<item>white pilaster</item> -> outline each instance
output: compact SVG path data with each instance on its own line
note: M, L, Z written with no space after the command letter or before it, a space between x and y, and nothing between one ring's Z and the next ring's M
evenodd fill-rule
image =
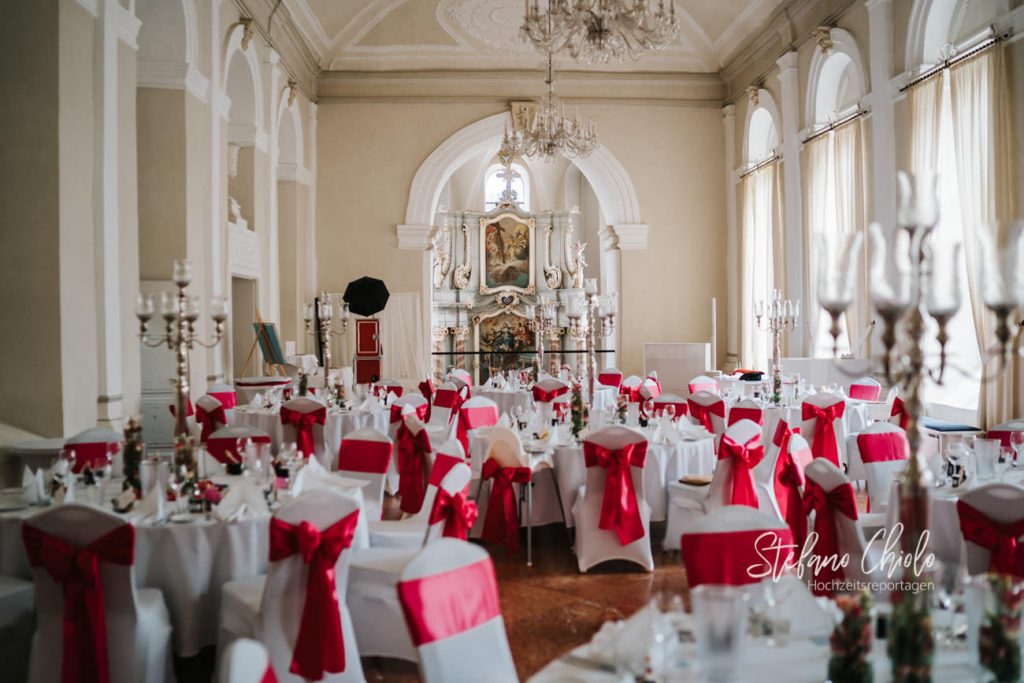
M280 64L280 56L274 49L268 49L266 61L269 71L268 75L270 96L268 104L270 125L268 159L269 209L268 234L266 255L271 320L280 320L280 272L278 191L277 184L277 168L279 139L279 92L283 74Z
M805 299L804 292L803 252L804 238L800 155L801 145L798 134L800 126L799 88L796 51L789 51L777 60L780 71L778 77L781 83L782 139L784 186L785 258L787 297ZM803 355L804 349L804 335L792 335L789 340L788 353L793 356Z
M869 20L872 147L872 178L873 218L888 229L895 225L896 213L896 151L894 113L894 93L891 83L893 72L893 17L892 0L866 0Z
M421 251L426 250L429 246L430 242L429 238L434 228L430 225L415 225L403 224L397 226L398 248L401 250L412 250Z
M210 256L207 268L207 293L211 296L226 296L231 290L226 278L226 248L227 244L225 199L223 195L222 157L225 153L221 134L230 106L230 101L223 89L221 74L221 53L220 2L210 2L208 15L209 25L208 53L210 66L209 91L209 131L210 135L209 162L210 175L208 248ZM209 382L231 379L224 369L231 364L225 362L231 354L229 341L225 339L216 347L207 351L207 378Z
M739 298L738 291L740 242L737 216L736 197L736 188L737 178L733 168L737 163L735 137L735 105L730 104L723 108L723 121L725 137L725 175L727 232L726 239L727 269L726 308L728 312L726 323L726 356L720 365L724 366L738 361L739 330L739 319L742 309Z
M305 270L307 274L305 290L301 294L303 301L312 300L314 294L317 290L318 277L316 217L317 157L317 107L315 103L309 102L308 126L307 130L309 143L308 168L310 172L307 195L307 227L305 243L306 247L305 260L308 266Z

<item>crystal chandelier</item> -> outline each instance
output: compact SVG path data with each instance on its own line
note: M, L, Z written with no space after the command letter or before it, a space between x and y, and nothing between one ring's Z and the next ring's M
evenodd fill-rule
M595 124L591 119L582 119L578 107L571 118L566 116L564 106L554 94L552 57L549 52L546 83L548 93L531 108L523 108L513 112L513 125L511 130L506 129L501 147L515 156L537 158L550 161L560 155L571 158L586 156L594 150L598 143Z
M678 36L679 28L673 1L655 0L546 0L546 11L541 11L540 0L526 0L524 21L520 34L542 52L551 53L566 51L575 59L588 63L606 63L613 57L621 62L625 56L635 61L644 51L662 49Z

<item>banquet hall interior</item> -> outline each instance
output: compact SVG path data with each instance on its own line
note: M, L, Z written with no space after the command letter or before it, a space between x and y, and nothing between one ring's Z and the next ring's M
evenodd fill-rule
M8 0L0 4L5 99L0 112L0 547L0 680L16 682L521 681L901 682L1021 681L1024 527L1024 0Z

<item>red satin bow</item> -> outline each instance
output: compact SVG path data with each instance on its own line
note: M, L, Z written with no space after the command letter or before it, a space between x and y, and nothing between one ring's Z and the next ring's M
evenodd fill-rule
M528 484L531 480L531 470L524 467L501 467L494 459L488 459L483 465L481 475L483 479L494 479L488 500L487 511L481 537L488 542L504 541L509 554L515 554L519 547L519 520L513 483Z
M294 648L289 671L308 680L321 680L325 672L334 673L344 672L346 665L345 648L335 574L336 565L342 552L352 545L360 510L356 510L322 531L305 520L295 527L275 517L270 522L270 561L280 561L298 553L308 567L306 591L300 625Z
M270 663L268 662L267 666L261 679L259 683L278 683L278 680Z
M398 448L398 461L400 508L403 512L413 514L419 511L422 507L426 486L424 473L432 447L425 428L414 434L403 419L396 433Z
M833 404L823 408L807 402L802 403L802 420L816 419L815 432L811 449L815 458L826 458L841 469L834 422L843 416L845 409L845 403L841 400Z
M719 447L719 460L733 457L732 470L731 496L730 505L745 505L758 509L758 500L751 471L763 458L764 452L760 434L756 435L742 445L726 435L722 436Z
M960 499L957 506L961 531L965 539L990 551L989 571L1024 578L1024 544L1018 540L1024 533L1024 520L1005 524L994 521L982 512Z
M442 488L439 488L429 519L429 524L433 525L443 520L444 524L443 536L463 540L467 540L469 532L478 517L478 509L476 503L467 499L466 495L462 492L451 494Z
M449 424L453 418L457 415L465 399L457 391L445 390L437 392L434 402L435 407L447 408L450 410L448 420Z
M805 483L803 474L789 451L789 441L794 432L786 422L780 420L772 442L779 448L779 455L776 467L775 485L776 495L782 516L791 530L798 548L802 547L807 533L807 517L803 510L801 490Z
M550 403L556 398L568 392L568 386L560 386L553 389L547 390L537 385L533 385L532 392L534 401L538 403Z
M43 568L54 581L61 584L63 596L61 682L66 683L106 683L110 680L107 644L106 617L102 582L99 573L99 563L129 566L134 563L134 527L128 524L117 527L81 549L76 549L65 541L26 523L22 527L23 542L31 566Z
M592 442L584 442L584 458L586 467L598 466L608 470L605 484L598 527L604 530L614 531L621 545L626 545L643 538L645 534L631 471L631 466L643 467L646 459L647 449L647 441L629 444L619 449L610 449Z
M853 487L850 483L841 484L827 493L816 483L808 481L804 490L803 503L804 514L808 516L812 509L815 513L814 530L818 537L812 553L823 560L814 578L816 586L822 586L833 580L841 580L845 579L843 569L834 566L833 558L838 558L839 553L836 515L837 511L854 520L858 518L856 503ZM816 588L815 593L822 595L825 591Z
M725 405L723 401L716 401L706 406L699 403L691 399L687 401L690 416L700 425L710 433L714 433L712 415L725 418Z
M307 458L315 454L316 450L313 432L314 424L324 425L326 420L326 406L306 413L302 413L282 406L280 410L280 418L282 425L291 425L295 427L297 444L300 452Z
M619 390L620 395L626 396L628 402L632 403L640 401L640 393L641 385L634 386L620 385Z
M904 402L898 396L894 400L891 411L890 416L898 416L898 424L901 429L906 430L909 422L909 417Z
M427 401L426 415L424 416L424 421L428 422L430 417L430 409L435 389L432 379L428 378L418 384L418 389Z
M389 421L392 424L397 422L402 419L403 411L405 406L396 404L390 406ZM415 407L415 414L420 420L425 422L429 421L429 404L421 404L416 406Z
M202 425L201 437L200 438L201 443L205 443L210 435L218 428L218 425L226 425L227 423L225 408L221 405L208 412L202 406L197 404L195 407L195 416L196 422Z

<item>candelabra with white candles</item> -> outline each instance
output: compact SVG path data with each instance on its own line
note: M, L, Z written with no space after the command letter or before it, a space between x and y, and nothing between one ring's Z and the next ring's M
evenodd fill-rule
M159 312L165 323L164 333L160 335L150 335L148 329L150 321L156 312L154 294L138 294L136 312L140 325L139 339L146 346L153 348L165 346L176 354L175 437L187 437L189 432L186 420L189 397L189 352L196 346L203 348L213 348L223 339L224 325L229 313L227 299L222 296L211 296L208 308L209 314L214 323L214 335L210 341L204 342L198 336L195 328L201 312L200 297L189 295L187 290L191 282L191 261L187 259L176 259L173 265L172 279L177 291L162 291L160 297Z
M531 321L531 326L535 335L537 352L536 359L536 378L540 380L540 374L544 369L544 338L556 324L557 308L553 300L542 295L537 306L531 305L526 306L526 312Z
M906 414L911 457L899 481L899 518L903 525L903 548L918 549L927 528L929 471L919 459L920 436L918 426L923 410L921 391L925 378L942 385L948 365L946 347L949 340L947 324L960 308L959 246L945 246L933 238L940 215L934 175L913 177L901 172L899 176L900 201L896 229L888 239L876 222L870 226L871 247L870 290L874 307L883 322L881 368L887 382L898 387ZM983 352L983 372L992 380L1007 367L1017 326L1010 323L1015 308L1024 309L1024 294L1017 283L1023 268L1019 226L998 254L986 225L977 225L975 232L981 251L979 275L985 308L996 318L996 346ZM921 645L921 634L929 633L928 592L902 590L891 598L893 609L888 644L894 682L931 681L932 649L930 640ZM855 267L863 238L861 233L841 239L823 236L818 242L818 300L832 319L831 334L835 343L839 335L839 319L852 305L856 279ZM922 585L915 562L904 575L908 585ZM924 341L931 326L939 352L927 355ZM990 361L999 359L992 373L985 371Z
M781 402L782 394L781 342L783 332L796 330L799 324L800 310L800 300L783 299L781 290L774 289L770 299L757 301L755 305L755 317L757 326L760 330L770 332L772 339L772 360L771 364L772 386L772 402L777 405Z
M597 339L610 336L614 333L617 308L617 297L615 293L597 294L597 279L587 279L584 283L584 290L569 298L567 308L567 316L569 320L569 334L571 338L586 345L586 358L587 394L591 403L594 399L594 391L598 372L596 356Z
M317 334L323 351L323 386L327 396L330 389L331 347L330 343L332 338L339 338L346 334L350 315L348 303L344 303L341 307L336 308L331 301L330 294L323 290L319 297L313 302L306 303L304 307L304 317L306 333L311 335ZM334 329L335 321L340 325L340 329ZM318 323L314 330L314 322Z

